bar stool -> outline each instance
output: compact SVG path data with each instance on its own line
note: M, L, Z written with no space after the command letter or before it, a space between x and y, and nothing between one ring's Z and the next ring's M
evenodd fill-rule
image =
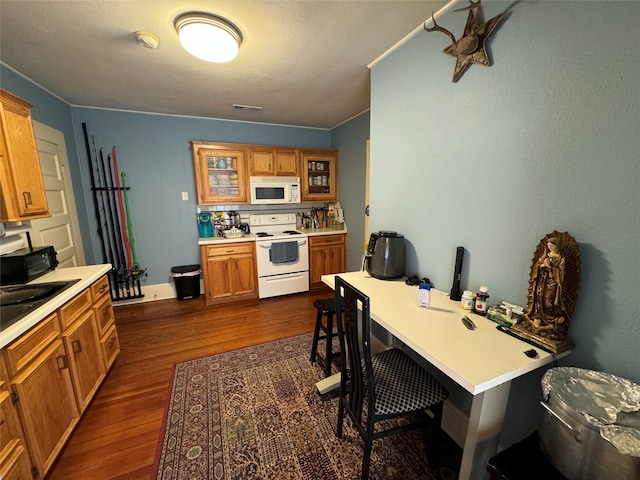
M332 348L333 344L333 338L338 336L337 331L334 334L334 324L333 320L335 315L335 299L333 298L315 300L313 304L317 311L316 319L310 359L313 362L317 361L318 364L324 368L325 377L331 376L331 363L334 358L339 358L340 352L333 352ZM324 357L318 352L318 340L325 340L326 346ZM326 316L326 325L321 321ZM324 335L319 334L321 329L324 333Z

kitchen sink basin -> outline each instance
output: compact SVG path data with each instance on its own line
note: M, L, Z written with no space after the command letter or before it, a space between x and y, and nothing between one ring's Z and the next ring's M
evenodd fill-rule
M53 282L25 285L18 285L0 286L0 331L4 330L14 324L34 310L61 293L80 280L75 278L74 280Z

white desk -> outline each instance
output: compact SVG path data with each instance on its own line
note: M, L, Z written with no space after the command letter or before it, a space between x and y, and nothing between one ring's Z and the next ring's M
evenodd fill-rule
M466 312L459 308L459 302L454 302L436 290L432 290L429 309L417 307L417 287L406 286L404 278L395 280L381 280L370 277L365 271L337 274L370 298L370 315L373 320L473 395L471 410L464 444L460 480L489 478L485 467L490 457L496 453L509 395L511 380L552 362L554 356L537 348L538 358L529 358L523 353L532 346L496 330L496 324L478 315L470 315L478 328L469 331L460 320ZM335 275L324 275L321 280L333 289ZM566 351L560 357L571 353Z

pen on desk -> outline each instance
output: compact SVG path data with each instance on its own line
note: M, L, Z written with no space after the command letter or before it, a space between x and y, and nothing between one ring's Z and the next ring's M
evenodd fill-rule
M476 329L476 325L475 324L471 319L466 316L465 316L463 317L462 318L462 322L465 326L467 329L472 330Z

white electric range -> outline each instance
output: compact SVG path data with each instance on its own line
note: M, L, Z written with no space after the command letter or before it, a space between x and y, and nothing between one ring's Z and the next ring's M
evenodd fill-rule
M309 287L309 264L308 241L307 235L296 229L296 213L279 213L275 214L258 214L249 216L249 228L256 238L256 251L258 282L258 295L260 299L308 291Z

